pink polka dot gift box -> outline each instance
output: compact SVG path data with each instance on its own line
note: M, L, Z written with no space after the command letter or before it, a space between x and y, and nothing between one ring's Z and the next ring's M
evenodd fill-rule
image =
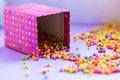
M9 6L4 8L4 34L5 46L23 53L28 55L32 55L30 54L37 56L50 53L54 53L54 51L58 51L68 49L70 48L69 42L70 44L70 11L58 8L47 6L39 4L33 3L29 3L31 4L24 4L13 6Z

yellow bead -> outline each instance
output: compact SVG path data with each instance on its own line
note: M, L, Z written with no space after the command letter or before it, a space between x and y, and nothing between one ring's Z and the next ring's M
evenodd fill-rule
M49 57L51 56L46 56L47 59L51 58Z
M69 71L71 73L75 70L72 68L70 68Z
M89 73L89 70L87 69L84 70L85 73Z
M51 70L51 68L47 68L47 71L50 72Z
M69 68L65 68L65 71L68 72L69 70Z
M111 74L112 73L110 69L106 69L105 72L107 74Z
M27 70L29 67L29 65L26 64L25 67Z

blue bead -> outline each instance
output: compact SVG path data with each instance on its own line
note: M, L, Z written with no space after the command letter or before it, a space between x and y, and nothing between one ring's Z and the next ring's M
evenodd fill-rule
M88 57L86 56L83 58L88 59Z
M117 61L120 62L120 59Z
M72 56L72 58L75 58L75 56Z
M32 46L33 49L36 47Z
M24 28L24 24L22 24L22 28Z
M86 68L89 70L93 69L89 66Z
M105 37L108 38L108 34L105 34Z
M89 57L93 59L93 56L91 56Z
M10 33L8 32L4 33L7 35Z
M102 48L104 47L100 46L100 50L104 49Z
M20 50L22 50L22 46L20 46Z
M104 60L109 61L109 59L107 58Z
M77 56L81 56L81 54L77 54Z
M112 36L110 36L110 39L112 39Z

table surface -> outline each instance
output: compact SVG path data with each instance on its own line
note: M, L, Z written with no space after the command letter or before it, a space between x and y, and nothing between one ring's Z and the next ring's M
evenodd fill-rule
M21 59L22 56L26 56L25 55L21 53L5 47L4 44L3 28L0 28L0 80L116 80L120 79L120 73L116 73L108 75L101 74L97 74L89 75L82 72L75 73L75 74L63 72L59 72L60 69L63 68L70 66L72 66L75 64L72 62L66 61L58 59L59 60L46 59L42 58L38 60L40 61L34 61L31 59L26 61L27 63L30 67L28 70L24 69L23 61ZM90 50L88 50L84 41L79 40L75 42L73 40L73 36L78 33L87 32L93 29L97 24L83 25L85 24L72 24L71 27L71 33L72 33L71 37L71 41L70 46L71 46L70 51L76 54L78 53L82 55L83 56L90 55L98 51L95 48L95 46L91 47ZM40 72L45 68L45 64L49 62L50 64L51 62L51 71L44 75ZM30 76L27 77L25 76L26 72L30 72ZM76 51L76 47L80 48L78 49L80 50ZM113 51L107 50L107 52L111 52ZM47 79L45 78L47 75ZM99 52L98 54L100 54Z

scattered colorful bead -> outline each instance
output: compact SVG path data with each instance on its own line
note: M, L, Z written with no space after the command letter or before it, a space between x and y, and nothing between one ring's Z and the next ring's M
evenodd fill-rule
M84 40L88 46L88 50L91 46L95 45L97 46L96 48L98 51L98 53L105 53L107 54L103 54L99 56L97 54L93 53L93 55L88 57L89 56L86 56L84 57L79 54L74 54L70 52L62 51L59 50L63 49L67 49L66 45L67 44L58 40L58 39L51 36L50 35L45 37L41 36L42 38L40 39L44 39L44 43L43 40L40 40L39 47L40 56L42 54L44 54L43 58L51 58L55 60L56 59L61 59L66 60L73 61L77 66L68 67L64 69L60 69L60 72L66 72L75 73L81 71L88 74L109 74L113 73L120 72L120 46L119 48L120 44L120 26L119 24L115 24L111 23L113 24L107 24L107 25L96 28L88 33L84 33L75 35L74 37L74 41L78 40L79 39ZM107 53L106 53L106 49L109 49L114 51L115 52L111 54ZM47 70L45 69L41 72L44 74L46 74ZM46 35L45 33L44 36ZM34 60L34 55L33 58ZM47 40L49 41L46 41ZM57 43L54 43L55 42Z
M47 68L47 71L50 72L51 70L51 68Z
M47 80L48 78L48 76L46 76L45 75L44 80Z
M47 72L46 68L45 70L44 68L42 71L42 74L46 74Z
M24 57L23 55L22 60L26 60L25 55Z
M77 48L76 46L76 50L79 50L78 46Z
M26 75L27 77L30 76L30 72L26 72Z
M26 64L25 67L25 69L28 69L29 67L30 66Z
M23 64L26 65L26 62L24 60Z
M51 65L52 64L48 63L47 62L46 67L51 67Z

